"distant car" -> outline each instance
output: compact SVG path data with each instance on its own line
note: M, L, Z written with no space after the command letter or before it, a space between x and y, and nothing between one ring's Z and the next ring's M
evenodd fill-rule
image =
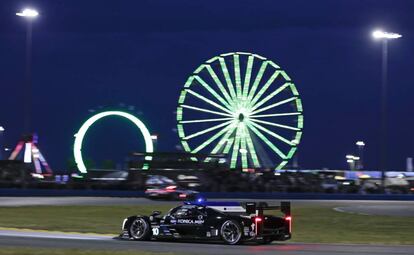
M154 199L175 200L194 200L196 199L199 192L192 190L185 189L181 189L176 185L171 185L167 186L162 186L160 187L156 186L152 187L148 187L145 191L145 196L150 199Z
M175 181L165 176L159 175L149 175L146 181L145 182L146 186L161 186L174 185L176 184Z
M182 205L173 208L166 214L162 216L160 211L155 211L149 216L131 216L123 220L121 238L132 240L154 240L165 239L204 240L221 240L226 243L233 245L251 241L263 244L270 243L273 241L283 241L291 238L291 229L292 219L290 211L290 202L281 202L279 206L269 206L265 203L247 202L248 203L230 202L206 202L199 201L195 202L186 202ZM264 214L264 210L279 210L284 214L280 217Z

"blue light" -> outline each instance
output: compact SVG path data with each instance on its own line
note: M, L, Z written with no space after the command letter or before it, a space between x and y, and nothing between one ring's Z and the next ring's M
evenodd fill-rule
M198 198L197 201L199 203L201 203L205 201L206 200L202 198Z

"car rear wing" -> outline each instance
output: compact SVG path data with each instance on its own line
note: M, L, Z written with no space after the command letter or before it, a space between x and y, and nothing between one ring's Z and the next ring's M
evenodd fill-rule
M258 202L260 203L252 202L246 202L245 205L246 209L246 213L250 215L254 214L257 216L263 216L265 210L280 210L285 216L286 217L291 215L291 203L287 201L282 201L281 200L280 205L273 205L269 206L266 202Z

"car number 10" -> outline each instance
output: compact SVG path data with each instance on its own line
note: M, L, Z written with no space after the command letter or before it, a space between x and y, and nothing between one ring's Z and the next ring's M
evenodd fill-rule
M152 228L152 232L154 236L155 234L155 236L159 235L159 228Z

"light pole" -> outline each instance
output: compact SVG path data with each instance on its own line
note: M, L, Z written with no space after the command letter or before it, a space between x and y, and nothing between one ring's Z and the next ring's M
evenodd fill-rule
M373 39L382 41L382 74L381 97L381 132L380 139L380 167L381 173L382 185L384 188L385 172L387 169L387 80L388 76L387 72L388 66L388 40L398 39L402 37L402 35L395 33L387 32L380 30L376 30L372 33Z
M346 160L349 165L351 171L352 170L356 170L356 165L357 167L359 163L358 163L360 159L361 158L353 155L348 154L347 156L346 154Z
M24 115L24 132L28 135L31 131L31 105L32 101L31 96L32 92L31 83L31 73L32 51L32 21L40 14L36 10L27 8L19 12L15 15L25 18L27 22L26 39L26 57L25 80L25 87L24 94L25 92Z
M357 141L356 144L358 147L359 159L360 157L359 163L357 167L358 170L362 170L364 168L363 163L364 150L365 144L363 141Z

